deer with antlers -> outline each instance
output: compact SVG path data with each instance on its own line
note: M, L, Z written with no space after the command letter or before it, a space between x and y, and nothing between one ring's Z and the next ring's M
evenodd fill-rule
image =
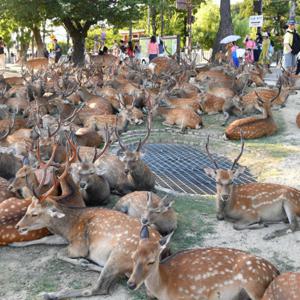
M115 131L118 138L119 144L124 154L120 158L123 162L125 166L125 172L131 179L135 190L144 190L149 191L154 190L155 184L155 177L153 173L149 167L142 161L141 156L141 149L148 139L151 133L152 115L153 114L149 113L147 121L147 131L146 135L142 141L140 138L137 148L133 151L129 150L128 146L123 143L121 137L118 132L118 130Z
M138 289L144 282L149 294L160 300L179 300L183 299L206 300L222 300L245 299L260 300L264 292L270 283L279 273L277 269L269 262L261 258L239 250L224 248L199 248L183 250L163 260L160 260L161 253L165 248L171 237L171 234L158 241L153 239L149 234L148 228L145 224L140 231L140 240L137 248L133 255L133 271L127 283L128 287L133 290Z
M276 277L271 283L267 289L263 297L262 296L262 300L297 300L299 299L300 281L300 273L290 272L286 272L288 273L283 273Z
M168 234L176 229L177 225L177 217L172 205L174 201L171 200L166 196L161 199L160 197L151 192L137 191L126 195L119 199L114 208L115 209L136 218L140 219L142 218L148 221L149 224L153 224L156 229L163 235Z
M235 222L233 228L237 230L256 228L262 228L269 224L288 220L289 227L275 231L265 236L264 239L271 239L277 237L296 231L300 229L297 219L300 215L300 191L290 187L282 185L269 183L254 183L238 185L234 184L234 180L245 171L244 167L235 168L243 153L244 147L244 141L241 137L241 151L233 163L231 169L225 170L220 168L217 163L210 153L208 148L209 144L209 136L206 145L206 151L215 168L205 168L204 170L208 176L212 177L216 182L217 193L216 198L217 220L227 220ZM239 135L243 136L242 131Z
M277 93L274 97L269 100L264 100L259 96L257 92L256 93L257 98L257 102L260 106L263 112L262 116L256 117L257 116L249 117L233 121L226 129L225 134L227 138L233 140L237 140L241 138L240 133L241 129L243 132L244 138L247 139L261 138L261 137L273 135L277 130L277 126L273 118L271 108L272 104L280 94L281 90L281 86L280 86Z
M107 294L113 282L118 276L127 274L132 271L132 263L128 256L135 251L139 240L139 232L140 224L138 220L130 217L120 212L112 210L96 208L82 208L68 207L55 199L57 198L51 194L51 189L46 194L39 197L33 197L24 217L16 226L20 232L24 233L34 229L38 229L46 226L54 233L58 234L68 241L69 245L67 249L68 257L62 256L59 258L77 265L83 265L87 268L101 273L95 285L91 288L87 288L79 290L65 290L55 293L48 293L44 294L44 299L59 299L83 297ZM160 235L155 230L151 230L150 234L153 239L159 241ZM87 258L89 261L78 260L75 258ZM67 203L71 198L69 197L64 199Z

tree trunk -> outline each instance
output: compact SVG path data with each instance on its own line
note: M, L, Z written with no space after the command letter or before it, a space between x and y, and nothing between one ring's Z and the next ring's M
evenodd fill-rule
M290 19L291 19L295 20L296 16L296 11L297 5L296 0L291 0L290 3L289 18Z
M164 17L164 0L161 0L161 7L160 12L161 26L161 30L160 35L163 36L164 34L164 24L165 26Z
M151 7L151 21L152 31L152 35L156 36L157 31L156 16L156 8L155 4L152 4Z
M216 38L214 42L212 57L213 61L214 60L215 54L220 50L222 45L220 43L221 39L222 39L227 36L233 34L233 28L231 15L230 4L230 0L221 0L220 7L220 22L218 32Z
M37 49L37 57L44 57L44 46L40 30L35 24L32 28L33 35L36 43Z
M72 60L75 65L79 65L80 66L84 65L85 55L85 40L87 36L87 33L90 27L90 26L95 23L91 21L86 21L83 27L79 21L73 21L68 18L66 18L62 20L71 38L73 43L73 47Z
M132 37L133 33L132 32L133 28L132 19L130 19L129 28L129 41L132 41Z

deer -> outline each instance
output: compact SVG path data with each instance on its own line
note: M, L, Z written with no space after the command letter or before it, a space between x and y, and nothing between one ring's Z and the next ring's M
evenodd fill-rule
M177 225L177 217L172 205L174 201L168 199L167 196L163 197L162 199L155 194L151 192L140 191L136 191L121 197L115 205L113 209L120 211L129 215L136 218L141 219L147 220L149 224L153 224L155 229L162 235L166 235L172 232L176 229Z
M300 281L300 273L292 272L286 272L288 273L283 273L276 277L271 283L265 292L262 298L262 300L279 300L283 299L290 300L295 300L299 299Z
M123 143L120 135L119 134L117 128L115 131L116 136L117 136L120 147L124 154L119 159L124 162L125 167L124 171L130 178L135 190L143 190L150 191L154 190L155 184L155 177L153 173L149 167L142 161L141 157L141 149L148 139L150 135L151 131L152 117L152 113L149 113L147 121L147 131L146 135L143 140L140 139L139 143L134 151L129 150L128 146Z
M110 288L113 282L118 276L128 274L132 271L132 261L127 257L136 250L139 240L139 234L140 224L139 220L130 217L120 212L102 208L91 208L69 207L54 199L56 197L51 195L51 188L46 194L39 197L33 197L24 217L19 222L16 227L20 232L25 233L34 229L38 229L46 226L51 232L59 235L68 241L67 255L59 255L59 259L69 262L76 265L83 265L88 269L99 272L101 272L97 281L94 286L78 290L65 290L53 293L44 293L44 299L59 299L83 297L108 294ZM153 239L158 241L160 237L159 233L152 228L149 233ZM61 200L70 201L70 198Z
M296 117L296 123L298 128L300 128L300 113L298 113Z
M38 57L36 58L28 59L27 61L23 62L21 62L23 68L23 64L28 70L32 71L36 69L37 70L46 69L48 66L48 59L44 57ZM18 60L17 63L21 61L19 60Z
M80 156L80 147L77 148L77 156L79 163L72 164L72 169L71 173L74 181L79 185L81 194L87 206L94 206L106 204L109 198L110 194L110 187L108 181L102 176L97 174L97 169L94 165L95 161L101 158L102 155L106 152L109 147L111 142L109 134L106 128L106 140L102 150L97 154L97 148L95 148L95 152L93 158L90 163L87 159L83 160Z
M234 161L230 169L225 170L220 168L215 160L209 151L209 137L208 135L206 146L206 151L210 160L213 164L215 168L204 168L205 173L216 181L216 187L217 191L216 198L216 216L218 220L224 220L234 222L233 228L237 230L254 229L263 228L269 224L288 221L289 224L287 228L279 229L263 237L267 240L282 236L299 230L300 228L297 219L300 215L300 191L296 189L283 185L268 183L264 183L234 184L234 180L245 171L244 167L239 166L235 168L244 151L244 140L241 136L241 151ZM242 137L244 133L240 133Z
M280 94L281 90L281 86L280 86L276 95L269 100L264 100L259 96L257 92L256 93L257 98L257 102L261 107L263 113L260 117L254 116L236 120L231 123L226 129L225 134L226 138L232 140L236 140L240 139L240 130L242 130L245 139L250 139L259 138L272 135L276 132L278 128L273 118L271 108L272 104Z
M0 203L4 201L9 198L13 197L16 195L13 192L9 190L9 181L6 179L2 177L0 177Z
M150 235L147 225L143 225L140 234L140 239L136 251L132 254L133 266L133 271L127 283L130 290L137 290L144 282L149 295L160 300L179 300L183 299L208 300L221 299L226 300L231 299L245 299L260 300L271 281L278 276L279 272L271 263L264 259L236 249L222 248L201 248L187 249L180 251L165 259L160 260L161 253L165 248L171 238L172 234L162 238L160 241L154 240Z

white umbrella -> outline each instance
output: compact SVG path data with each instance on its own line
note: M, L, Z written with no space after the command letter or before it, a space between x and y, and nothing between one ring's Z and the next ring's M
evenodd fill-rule
M230 35L224 38L220 41L221 44L225 44L235 41L239 40L241 37L238 35Z

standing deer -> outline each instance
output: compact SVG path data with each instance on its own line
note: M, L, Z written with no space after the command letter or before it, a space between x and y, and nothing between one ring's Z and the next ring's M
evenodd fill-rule
M272 104L279 95L281 90L281 85L277 94L272 99L265 101L255 91L257 98L257 102L261 107L263 112L262 116L256 117L258 116L249 117L237 120L231 123L226 129L225 134L228 139L233 140L237 140L241 138L240 133L242 129L243 135L245 139L253 139L273 135L277 130L277 126L273 118L271 108Z
M263 300L299 300L300 282L300 273L288 272L289 273L285 273L281 274L274 279L269 286L266 291L262 299Z
M132 261L128 258L136 249L138 244L140 224L138 220L130 217L120 212L112 210L96 208L82 208L68 207L55 199L48 190L47 196L37 197L32 197L31 203L28 208L26 214L16 226L20 232L27 232L34 229L38 229L46 226L54 233L59 235L69 242L68 251L68 257L63 256L59 258L79 266L83 264L90 269L101 273L95 285L91 288L87 288L79 290L65 290L55 293L46 293L43 299L59 299L83 297L107 294L114 280L120 275L124 275L132 272ZM155 230L151 230L151 237L158 242L160 235ZM78 262L77 258L83 257L89 260L82 263L82 259Z
M156 229L163 235L168 234L176 229L177 225L177 217L175 212L172 207L173 201L170 201L166 196L162 199L153 193L149 192L141 191L137 191L126 195L119 199L114 208L115 209L136 218L140 219L142 218L146 220L149 224L153 224Z
M184 250L177 253L161 261L160 260L160 254L165 248L171 237L171 235L165 237L158 242L150 237L147 226L144 225L140 233L140 240L137 248L133 256L133 271L127 283L128 287L133 290L138 289L144 281L148 293L160 300L181 300L185 299L202 300L222 300L245 299L260 300L264 292L270 283L279 273L277 269L269 262L263 259L242 251L234 249L220 248L200 248Z
M127 146L122 142L121 138L118 133L118 130L116 130L116 134L118 138L119 144L124 154L120 159L124 162L125 168L125 173L131 177L133 186L134 186L135 190L144 190L149 191L154 190L155 184L155 177L150 168L142 161L141 156L141 150L143 146L146 142L150 135L151 131L151 124L152 122L150 113L148 117L147 128L147 133L143 140L140 140L137 147L134 151L129 150Z
M293 188L282 185L269 183L254 183L237 185L232 182L245 171L245 167L239 167L234 169L237 163L243 154L245 140L241 139L241 151L233 163L231 169L224 170L220 168L210 153L208 148L209 142L209 136L206 145L206 152L216 168L204 168L205 173L215 179L217 192L216 198L217 220L227 220L235 222L233 228L238 230L262 228L269 224L288 220L289 227L275 231L265 236L264 239L271 239L277 237L296 231L300 229L297 219L300 215L300 191Z

